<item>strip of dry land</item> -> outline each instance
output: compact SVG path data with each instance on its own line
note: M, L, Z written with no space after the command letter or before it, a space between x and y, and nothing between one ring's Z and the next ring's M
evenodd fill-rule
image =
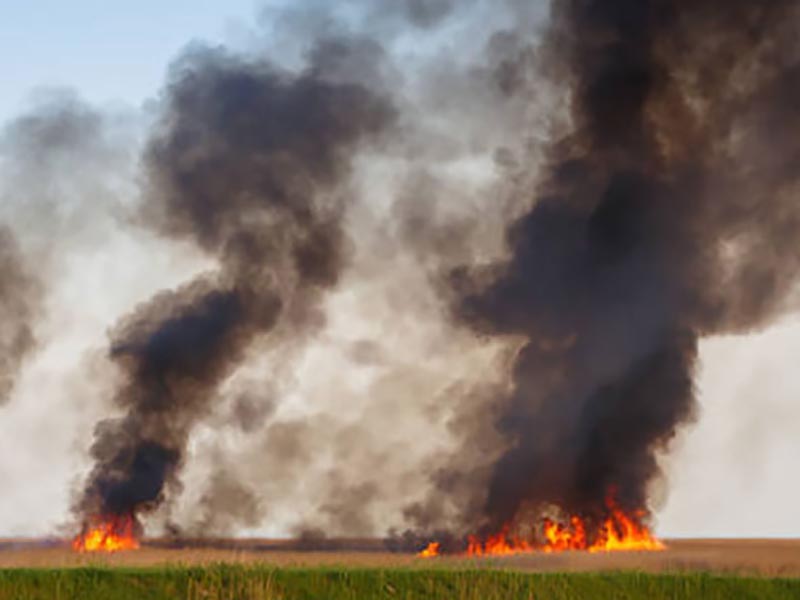
M660 552L605 553L592 554L577 552L554 554L525 554L517 556L469 558L457 556L422 559L410 554L386 552L378 542L344 543L328 542L328 549L299 550L297 543L263 540L216 540L185 542L153 540L146 542L140 550L110 554L80 554L72 551L68 543L58 540L18 540L0 540L0 568L44 568L94 566L115 566L138 567L169 565L205 565L217 563L270 565L277 567L408 567L497 568L539 572L582 572L620 570L633 570L652 573L697 571L775 577L800 577L800 540L759 539L737 540L700 539L667 540L667 550Z

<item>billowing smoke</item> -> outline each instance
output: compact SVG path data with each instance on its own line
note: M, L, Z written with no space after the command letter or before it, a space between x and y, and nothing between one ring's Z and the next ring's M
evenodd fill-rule
M121 206L118 197L129 181L125 167L131 140L127 133L129 125L121 115L99 113L83 103L73 93L56 89L37 92L24 113L4 125L0 131L0 316L3 324L0 330L0 404L8 397L17 371L32 364L34 351L47 345L52 335L51 328L62 334L69 316L50 312L51 293L58 282L75 274L72 268L83 249L92 254L116 223L109 216Z
M657 455L695 413L694 375L700 336L748 331L788 308L800 268L798 191L800 64L795 30L800 16L796 2L629 0L555 0L544 45L537 51L547 73L570 91L569 127L549 144L545 167L535 186L521 192L530 195L533 206L507 229L510 258L501 264L452 277L462 295L457 314L480 331L522 340L512 368L513 392L497 401L497 426L508 446L493 466L480 522L492 533L527 511L542 511L554 506L590 520L604 518L609 493L631 514L648 509L648 486L659 474Z
M549 3L436 0L307 2L263 12L275 29L245 52L193 45L172 65L166 88L152 109L140 173L132 177L125 140L105 139L106 121L80 104L27 124L22 189L39 189L48 207L61 206L65 180L87 178L74 192L85 207L53 234L32 217L41 244L65 242L110 196L125 196L124 207L97 227L137 238L145 230L162 238L154 257L188 249L208 267L136 306L111 329L108 357L113 366L112 417L98 422L91 446L92 467L73 507L79 519L152 516L188 535L264 528L316 540L322 535L377 535L409 529L412 542L437 531L457 547L468 533L498 533L505 525L559 510L594 522L606 516L608 494L630 515L648 516L650 484L660 477L658 455L696 412L694 382L699 338L755 330L792 308L800 263L798 193L800 74L796 33L800 10L791 1L553 0ZM39 290L31 273L9 232L0 229L0 401L7 393L29 349ZM56 147L52 172L38 159Z
M161 116L146 152L147 195L142 220L162 234L194 244L218 261L219 269L202 275L177 289L160 293L124 318L112 333L111 355L122 375L114 400L124 415L98 423L91 453L96 463L77 507L84 518L133 516L160 506L170 488L176 490L189 436L198 420L208 414L217 389L242 361L251 344L281 323L285 335L299 336L321 325L320 297L336 282L347 259L347 241L340 222L348 201L346 186L351 162L361 142L380 133L393 117L388 103L358 85L329 82L313 63L300 73L284 72L266 62L246 59L218 50L192 48L173 66Z

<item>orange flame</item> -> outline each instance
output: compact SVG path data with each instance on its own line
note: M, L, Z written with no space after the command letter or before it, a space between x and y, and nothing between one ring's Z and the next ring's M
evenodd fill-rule
M134 533L134 520L132 516L114 516L107 518L99 518L94 525L85 527L83 532L74 538L72 546L75 551L82 552L112 552L139 549L139 542Z
M577 516L572 516L567 524L559 523L545 518L543 522L543 532L544 543L536 545L517 537L508 535L508 526L504 527L501 532L482 541L474 536L469 536L466 556L497 556L539 552L551 553L569 551L607 552L620 551L657 551L665 549L665 545L652 535L648 528L638 523L643 515L640 511L630 518L619 507L610 493L606 501L609 514L601 526L592 533L591 540L587 533L586 521ZM428 548L436 546L436 553L428 553L426 548L419 556L430 557L438 555L439 544L433 541Z
M622 512L615 504L612 498L608 498L608 506L611 514L605 521L596 541L588 550L592 552L631 551L659 551L665 549L665 545L653 536L645 526L638 524Z
M436 542L430 542L425 549L424 549L416 555L423 558L429 558L434 557L439 555L440 543Z
M507 534L508 528L504 528L499 534L488 537L483 543L476 536L470 536L468 540L468 545L467 554L472 556L495 555L509 555L532 552L534 551L534 547L524 540L516 537L509 537Z
M578 517L574 516L570 519L570 526L568 527L547 519L544 520L544 536L547 542L542 549L546 552L557 552L573 550L583 550L587 548L585 528L583 520Z

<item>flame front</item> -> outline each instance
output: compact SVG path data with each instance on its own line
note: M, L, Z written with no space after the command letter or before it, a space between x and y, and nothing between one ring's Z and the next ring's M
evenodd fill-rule
M73 539L72 546L75 551L82 552L112 552L139 549L139 542L135 534L135 522L132 516L114 516L106 518L100 518L89 526L85 526L84 531Z
M654 537L647 528L626 516L620 509L610 502L611 516L605 521L597 541L587 549L592 552L627 551L658 551L666 549L664 544Z
M583 520L578 517L573 516L570 520L570 526L565 526L545 518L544 525L544 535L546 543L543 549L546 552L557 552L573 550L587 550L586 529Z
M506 529L500 533L489 537L483 543L476 536L470 536L468 545L467 554L472 556L493 555L509 555L534 551L534 547L524 540L516 537L509 537Z
M591 536L587 534L587 522L578 516L572 516L567 523L559 523L550 519L544 519L542 527L543 543L535 544L523 539L508 534L509 528L505 527L500 533L481 540L474 536L469 536L466 556L498 556L540 552L549 553L569 551L607 552L622 551L658 551L666 549L664 544L654 537L647 527L640 523L643 513L637 513L630 517L615 503L613 496L609 495L606 502L609 514L600 527L594 530ZM425 557L438 556L439 544L433 542L418 556ZM435 546L435 552L428 551Z
M439 555L439 551L440 545L438 542L430 542L427 547L417 554L420 557L427 558L434 557Z

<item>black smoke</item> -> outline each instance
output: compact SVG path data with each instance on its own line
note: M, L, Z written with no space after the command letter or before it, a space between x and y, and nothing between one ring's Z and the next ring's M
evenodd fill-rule
M793 31L800 19L796 2L633 0L554 0L545 40L536 55L556 84L569 89L569 129L549 143L545 167L530 195L531 208L507 228L508 260L489 269L490 284L462 269L451 278L461 295L457 315L481 332L524 340L513 364L513 391L496 402L496 426L507 440L507 449L494 465L480 522L492 533L527 510L544 511L553 505L591 520L604 518L608 493L628 512L648 511L648 485L660 475L657 454L696 413L694 381L700 337L750 331L788 308L799 270L800 184L800 55Z
M357 318L375 320L373 338L349 340L353 368L367 366L384 375L368 392L371 405L355 418L321 405L317 414L286 417L272 405L282 386L263 385L257 400L242 396L230 413L238 431L264 437L251 456L221 457L200 498L200 527L258 526L269 502L312 491L314 503L296 531L374 532L388 521L377 507L387 504L418 532L447 531L437 538L456 549L463 533L494 532L523 515L560 509L593 521L606 517L608 494L631 515L649 515L649 485L660 476L657 455L696 413L695 387L699 340L706 336L750 332L791 310L800 265L798 209L800 62L795 33L800 10L789 1L553 0L543 32L530 26L541 12L518 0L499 3L407 0L383 12L355 0L364 21L342 24L324 7L299 2L284 14L306 65L289 71L260 58L195 46L173 65L142 163L146 198L139 222L165 237L201 250L217 267L137 307L112 330L110 355L121 377L112 400L122 416L99 422L91 452L95 464L75 508L81 517L143 515L176 496L193 428L211 414L224 386L260 343L293 341L323 329L326 293L350 285ZM366 200L354 208L348 190L355 160L367 143L377 138ZM474 348L485 340L514 349L509 385L503 385L502 351L479 366ZM431 461L412 465L405 452L430 443ZM419 353L392 364L392 349L413 345ZM401 409L426 416L402 430ZM462 35L461 42L433 44L429 35ZM450 458L445 450L448 435L465 441ZM428 421L448 434L415 435ZM472 33L486 35L484 52L472 46ZM564 99L564 114L538 114ZM499 244L498 224L506 225L504 258ZM454 324L442 317L449 302L454 305ZM475 168L502 180L488 185ZM357 240L348 239L348 227L360 228ZM416 42L436 49L410 52ZM416 490L426 477L433 492ZM378 205L391 204L382 223Z
M193 424L209 412L218 386L230 376L254 341L266 335L280 322L296 336L321 324L319 304L326 290L335 285L347 259L347 241L340 221L348 201L345 189L353 157L362 142L378 135L393 118L388 102L358 85L332 82L312 63L300 72L285 72L262 60L239 57L221 50L193 48L173 65L163 100L163 112L154 129L144 157L147 194L142 221L164 236L193 243L218 262L219 268L176 289L160 293L125 317L113 331L110 354L123 377L113 400L124 416L99 422L91 452L95 464L76 509L87 524L99 517L136 516L160 506L171 489L179 489L178 477Z

